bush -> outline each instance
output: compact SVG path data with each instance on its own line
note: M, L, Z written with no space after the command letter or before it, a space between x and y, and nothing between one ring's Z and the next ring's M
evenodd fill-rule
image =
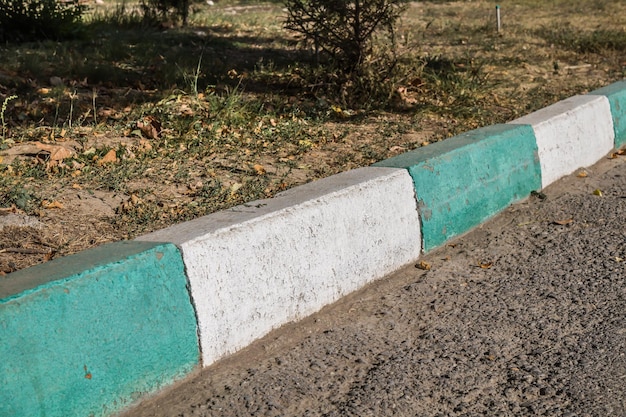
M407 0L283 0L289 13L284 25L288 29L303 34L306 40L315 46L316 51L321 50L327 54L347 72L359 70L365 61L366 57L371 54L373 37L376 32L383 30L392 38L396 21L405 8Z
M178 19L184 25L186 25L188 19L190 4L190 0L142 0L141 6L144 14L144 18L148 21L163 23L177 23Z
M76 36L80 33L82 13L86 10L86 6L80 4L78 0L73 0L62 2L55 0L0 0L0 41L30 41L47 39L58 40Z

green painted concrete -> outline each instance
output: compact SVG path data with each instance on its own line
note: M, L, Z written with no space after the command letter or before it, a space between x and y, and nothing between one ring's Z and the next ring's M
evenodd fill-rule
M425 252L441 245L451 238L467 231L500 211L515 201L527 197L531 191L541 189L541 173L536 142L532 127L528 125L496 125L472 131L380 162L374 166L406 168L413 179L422 226L423 247Z
M0 277L0 416L57 417L110 415L144 394L152 392L186 375L199 364L199 355L195 315L188 293L182 258L175 245L147 242L118 242Z
M618 148L626 144L626 80L624 80L599 89L592 92L589 94L596 95L603 95L608 98L614 125L615 137L615 147Z

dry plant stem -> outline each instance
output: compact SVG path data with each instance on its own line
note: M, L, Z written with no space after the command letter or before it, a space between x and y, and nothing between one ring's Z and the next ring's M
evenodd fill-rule
M2 125L2 143L3 145L6 140L6 128L5 113L7 109L8 103L10 100L17 99L17 95L11 95L6 98L3 102L0 114Z
M38 249L24 248L2 248L4 249L0 249L0 253L4 253L6 252L11 253L32 254L49 254L53 252L51 249L45 250Z
M97 126L97 116L96 105L97 91L94 87L92 90L92 101L93 113L94 123L94 127Z

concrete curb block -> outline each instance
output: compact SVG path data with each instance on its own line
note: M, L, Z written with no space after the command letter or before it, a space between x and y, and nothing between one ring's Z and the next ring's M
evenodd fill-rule
M323 179L285 192L272 199L253 202L139 237L136 241L113 243L11 274L0 280L0 415L103 416L114 414L134 401L164 387L192 372L244 347L282 324L305 317L347 294L418 259L419 255L474 227L536 189L542 188L582 167L592 165L616 147L626 145L626 80L581 96L572 97L511 122L478 129L376 164Z
M11 274L0 282L0 416L106 416L118 411L146 393L160 389L185 376L198 365L199 355L194 312L189 299L181 256L175 245L138 242L117 242Z
M621 81L591 92L590 95L599 95L607 97L610 104L611 113L614 127L615 143L616 148L626 145L626 81Z
M576 169L592 165L606 155L615 145L615 139L612 116L608 99L604 96L588 95L571 97L513 121L509 124L524 124L531 125L535 134L541 167L542 182L540 188L544 188L555 181L574 172Z
M153 241L170 241L179 246L182 252L198 317L203 363L206 367L223 356L238 350L283 324L309 315L328 304L376 279L381 278L417 258L420 253L420 226L414 201L411 180L405 170L382 168L361 168L307 184L280 194L272 199L253 202L150 234L138 239Z
M404 168L408 170L413 180L423 227L422 231L424 251L429 251L455 236L466 232L505 208L513 202L527 197L531 191L539 189L541 185L541 176L536 144L532 128L528 126L495 125L465 133L457 136L375 164L381 166ZM514 154L509 149L516 149Z

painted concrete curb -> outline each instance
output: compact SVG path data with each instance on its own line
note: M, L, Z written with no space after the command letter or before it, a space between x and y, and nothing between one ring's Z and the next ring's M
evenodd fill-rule
M0 416L104 416L113 414L145 394L160 389L185 376L199 364L195 317L186 288L187 283L181 256L175 245L141 242L118 242L10 274L0 282Z
M570 98L507 124L481 128L379 163L372 167L354 170L289 190L270 200L257 201L139 237L136 241L115 243L8 275L0 283L0 415L110 416L142 396L154 392L202 366L208 366L285 323L305 317L337 299L418 259L420 255L471 229L516 201L581 167L591 165L615 148L626 144L626 81L622 81L585 95Z
M619 148L626 145L626 80L624 80L599 89L591 92L590 95L598 95L607 97L610 105L612 118L613 119L615 140L615 147Z
M541 174L533 130L530 126L495 125L465 133L438 143L379 162L375 166L406 168L413 179L422 225L423 247L426 252L441 245L448 240L473 228L514 202L527 197L530 192L541 188ZM511 154L510 149L517 150Z
M541 166L541 188L545 188L555 181L574 172L578 168L592 165L603 157L615 146L613 122L609 101L605 96L588 95L571 97L513 121L509 124L531 125L535 134Z
M181 248L198 317L203 364L209 365L225 355L238 350L282 324L307 316L347 294L415 260L420 255L420 227L410 178L405 170L382 168L361 168L307 184L280 194L272 199L253 202L153 233L138 239L143 240L173 242Z

